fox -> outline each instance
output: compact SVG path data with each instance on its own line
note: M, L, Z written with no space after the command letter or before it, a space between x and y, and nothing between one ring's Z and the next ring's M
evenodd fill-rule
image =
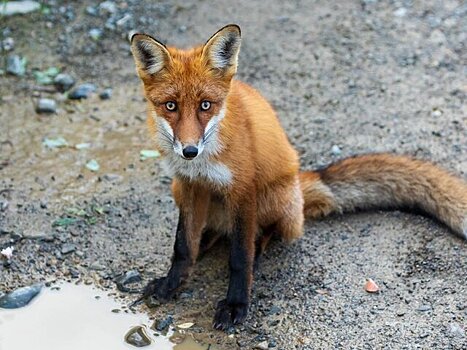
M215 329L225 331L245 321L249 308L255 266L272 237L277 237L289 243L303 236L305 218L314 219L360 210L411 208L423 211L443 223L462 238L467 240L467 182L430 162L387 153L361 155L341 160L317 171L300 171L299 156L291 144L272 107L254 88L234 78L236 74L241 43L241 31L239 25L231 24L220 29L203 45L184 50L167 46L148 34L136 33L131 36L131 49L138 75L142 83L147 106L147 126L164 166L173 177L171 188L179 216L171 264L167 275L150 281L144 289L141 298L152 297L162 302L170 301L190 275L198 256L214 245L223 236L229 241L229 281L226 297L217 303L213 323Z

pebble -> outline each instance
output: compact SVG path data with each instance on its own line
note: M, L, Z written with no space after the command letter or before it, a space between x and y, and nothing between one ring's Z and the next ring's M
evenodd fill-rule
M117 8L116 4L112 1L105 1L99 4L99 11L102 13L108 13L112 14L116 12Z
M26 71L25 66L25 59L21 57L18 55L11 55L7 57L6 72L13 75L17 76L21 76L25 74Z
M258 343L255 347L255 349L266 350L269 348L268 342L266 341L265 341Z
M145 328L141 326L135 326L129 330L125 336L125 342L136 347L143 347L147 346L151 344L151 340L147 334Z
M431 311L432 309L433 308L429 305L421 305L417 310L417 311L424 312Z
M170 314L169 316L162 320L156 320L153 325L152 328L153 328L158 331L161 332L168 330L168 328L173 322L173 318Z
M71 75L64 73L59 73L54 79L54 84L57 89L61 92L64 92L68 90L75 84L75 80Z
M96 87L94 84L86 83L78 86L73 90L70 93L68 97L73 100L80 99L85 99L89 97L90 95L96 91Z
M6 37L2 42L2 46L3 50L9 52L7 51L12 51L14 48L15 42L13 38L11 37Z
M431 114L431 116L437 118L442 116L442 111L438 109L434 109Z
M449 329L448 327L449 335L452 337L456 337L463 338L465 335L465 330L457 323L454 322L449 324Z
M333 145L331 149L332 156L333 155L337 156L341 155L342 152L338 145Z
M123 292L127 292L128 290L129 289L125 286L128 284L139 282L142 280L141 276L139 272L135 270L131 270L120 276L115 279L116 286L117 284L117 289L118 289Z
M57 106L55 100L46 98L40 98L36 107L36 111L39 113L46 113L50 114L52 113L56 113L57 109Z
M0 211L2 212L6 211L9 205L9 202L7 200L3 200L5 201L0 202Z
M61 248L61 254L65 255L74 252L76 250L76 246L74 244L68 243L64 243Z
M3 1L0 5L0 16L9 16L19 14L25 14L39 10L41 6L39 2L35 1L26 0L24 1Z
M91 28L88 33L91 38L96 41L100 39L103 33L103 31L101 29L97 28Z
M124 179L123 178L121 175L109 173L108 174L104 174L103 177L104 180L110 182L118 182Z
M5 295L0 298L0 308L11 309L21 308L25 306L39 294L42 288L42 284L36 284L36 285L24 287L15 290Z
M106 89L102 91L99 95L99 96L101 100L107 100L111 98L112 96L112 89L110 88L106 88Z
M403 7L401 7L394 11L394 16L399 17L404 17L407 13L407 9Z
M45 232L41 231L31 230L26 230L28 231L24 231L22 235L24 239L37 240L43 241L47 241L49 242L54 240L54 236L53 234L49 234Z

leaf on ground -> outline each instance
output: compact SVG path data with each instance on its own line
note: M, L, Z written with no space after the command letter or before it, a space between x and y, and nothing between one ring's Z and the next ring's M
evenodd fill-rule
M59 137L54 139L45 138L43 141L43 145L49 148L57 148L69 146L66 140L62 137Z
M364 289L368 292L371 293L375 293L379 292L379 286L370 278L366 281Z
M86 168L93 172L97 172L100 168L100 166L98 162L96 160L92 159L86 164Z
M64 217L66 218L61 218L54 221L52 224L53 227L58 227L56 226L62 227L66 227L75 223L80 219L74 218Z
M49 85L53 83L53 78L54 80L55 76L59 74L59 69L56 67L51 67L44 71L35 71L33 74L35 78L37 83L44 85Z
M191 322L187 322L189 323L184 323L177 325L177 328L183 329L187 329L192 327L195 324Z
M140 153L140 160L144 161L145 160L151 158L156 158L160 157L160 153L158 151L154 150L141 150Z

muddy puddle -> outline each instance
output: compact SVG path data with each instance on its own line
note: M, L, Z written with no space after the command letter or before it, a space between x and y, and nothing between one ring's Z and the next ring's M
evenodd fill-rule
M68 284L60 284L49 288L43 288L40 294L26 307L11 310L5 309L0 309L0 350L28 350L32 349L63 350L105 350L110 349L114 350L137 349L134 345L127 344L124 339L131 329L138 327L149 337L151 343L140 348L164 350L168 349L183 350L194 350L213 349L212 347L200 345L189 335L181 331L170 330L165 337L150 328L153 322L144 313L133 313L105 293L91 286ZM137 336L136 341L142 342L141 338Z

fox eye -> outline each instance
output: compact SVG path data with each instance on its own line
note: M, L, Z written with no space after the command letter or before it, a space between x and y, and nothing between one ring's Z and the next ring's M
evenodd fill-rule
M177 107L176 103L172 101L169 101L165 103L165 108L166 106L167 110L171 111L175 111L177 108Z
M206 111L210 109L211 105L212 104L208 101L202 101L201 105L201 109L204 111Z

